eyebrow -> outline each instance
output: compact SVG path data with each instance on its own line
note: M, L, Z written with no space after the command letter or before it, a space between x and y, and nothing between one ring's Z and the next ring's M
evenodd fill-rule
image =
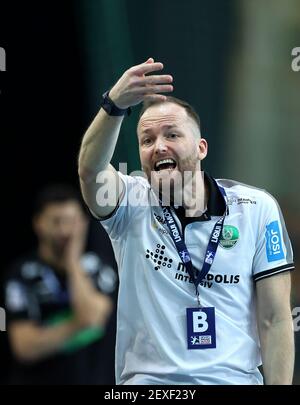
M166 124L161 126L163 127L161 128L166 129L177 129L177 126L176 125L172 125ZM148 134L152 132L153 131L152 128L149 128L144 130L142 129L141 133L142 131L141 135Z

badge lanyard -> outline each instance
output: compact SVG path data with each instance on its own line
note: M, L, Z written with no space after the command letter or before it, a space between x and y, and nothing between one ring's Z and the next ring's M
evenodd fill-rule
M162 206L163 214L171 236L181 260L185 266L195 286L198 303L199 307L201 307L199 297L198 286L210 270L215 258L220 239L221 239L224 222L227 210L227 206L224 215L216 222L210 236L209 242L206 251L203 265L201 271L198 272L196 268L193 265L190 255L183 238L171 211L170 207ZM219 186L219 188L226 203L226 194L224 188Z

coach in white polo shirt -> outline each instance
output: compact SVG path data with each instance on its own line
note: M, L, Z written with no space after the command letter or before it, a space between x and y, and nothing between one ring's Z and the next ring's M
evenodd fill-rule
M101 220L111 239L119 269L120 285L119 296L116 359L116 384L263 384L263 379L257 367L262 363L266 384L292 384L294 352L292 321L290 306L290 272L293 268L292 250L283 219L276 201L267 192L230 180L215 180L207 174L201 176L201 162L207 154L207 141L201 137L199 117L187 103L162 94L173 90L171 75L150 74L162 69L163 65L150 58L146 62L128 69L110 91L104 94L100 110L83 138L79 160L79 171L83 195L92 213ZM146 176L127 176L115 170L110 163L124 117L140 101L145 101L137 127L141 163ZM116 200L107 205L106 193L112 193ZM106 182L96 175L105 170ZM163 184L172 185L165 189Z

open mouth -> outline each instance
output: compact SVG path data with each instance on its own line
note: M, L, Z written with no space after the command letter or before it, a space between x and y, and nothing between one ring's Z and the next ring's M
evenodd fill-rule
M155 171L169 170L173 170L175 169L177 165L175 161L176 160L174 160L170 158L166 158L168 159L163 159L157 162L156 162L154 167Z

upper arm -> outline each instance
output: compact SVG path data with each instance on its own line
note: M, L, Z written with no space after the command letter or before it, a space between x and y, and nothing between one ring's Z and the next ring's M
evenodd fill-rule
M106 170L99 173L96 178L91 179L87 181L80 179L81 188L83 197L86 203L93 214L100 218L108 217L116 208L124 190L124 185L115 168L110 163Z
M256 227L255 252L252 268L254 280L257 282L269 277L278 274L283 273L294 268L292 248L281 210L278 204L274 198L268 195L264 195L264 198L260 200L261 212L257 219L258 223Z
M276 323L291 318L290 300L291 284L291 279L290 272L285 272L266 278L257 281L256 286L257 310L258 325L261 327L267 327L271 323Z

